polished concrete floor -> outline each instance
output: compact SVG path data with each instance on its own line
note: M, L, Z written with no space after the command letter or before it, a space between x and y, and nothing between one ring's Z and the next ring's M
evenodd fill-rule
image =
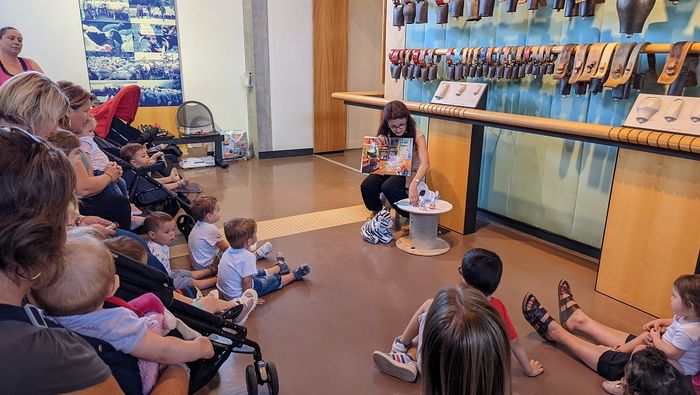
M600 377L563 351L542 341L520 314L522 296L530 290L556 315L556 286L560 278L568 279L578 302L592 317L621 330L635 332L652 317L595 292L595 264L530 237L493 224L481 222L476 234L464 236L452 232L442 236L452 245L449 253L436 257L417 257L400 252L394 245L370 245L359 237L359 223L330 228L273 239L274 251L282 251L292 266L307 262L313 269L307 280L295 283L267 297L264 305L259 306L247 322L249 337L261 343L265 360L275 362L279 373L281 394L420 394L420 384L403 382L378 372L372 362L372 350L389 350L392 339L399 334L417 307L443 286L462 280L457 271L463 252L474 247L488 248L498 253L504 261L504 276L495 295L503 300L531 358L542 360L546 371L538 378L527 378L513 362L513 394L603 394ZM204 185L207 193L217 196L222 203L222 221L232 216L250 216L263 220L361 204L359 185L363 178L361 174L318 157L304 157L233 162L229 169L205 169L185 171L186 176ZM247 355L233 355L221 369L218 377L198 394L245 394L244 368L252 359ZM269 261L261 261L262 266L273 264Z

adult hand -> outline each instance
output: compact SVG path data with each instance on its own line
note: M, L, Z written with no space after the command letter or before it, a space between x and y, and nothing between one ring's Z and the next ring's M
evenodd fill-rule
M417 189L417 184L413 182L412 181L409 187L409 198L411 205L415 206L419 205L418 204L419 197Z
M113 180L111 181L115 181L121 176L123 172L120 166L113 162L109 162L106 166L104 172L106 174Z
M661 333L660 331L656 329L652 329L649 333L648 337L651 339L651 345L653 345L658 342L661 341Z
M378 144L381 146L388 146L389 144L389 140L387 136L385 135L379 135L378 138Z
M110 221L97 216L83 216L82 220L80 221L80 225L99 225L106 226L111 224L112 222Z
M108 228L102 225L96 224L92 225L88 225L101 235L104 239L112 237L115 233L115 230L111 229Z
M652 330L653 329L660 329L664 327L663 322L663 320L659 319L658 319L650 321L643 326L643 329L648 332Z

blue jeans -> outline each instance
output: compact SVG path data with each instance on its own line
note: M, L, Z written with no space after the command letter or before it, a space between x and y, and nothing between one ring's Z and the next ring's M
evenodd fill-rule
M129 197L125 180L121 177L116 180L108 185L104 190L109 192L118 194L127 197ZM94 176L98 176L104 174L104 172L99 170L94 170Z
M257 292L258 296L263 296L268 294L280 288L281 288L281 276L277 273L269 275L266 274L265 270L259 269L257 273L253 278L253 289Z

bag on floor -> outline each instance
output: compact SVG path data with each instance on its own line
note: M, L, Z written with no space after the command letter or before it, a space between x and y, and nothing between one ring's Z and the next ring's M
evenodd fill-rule
M393 239L393 235L390 229L393 225L390 212L389 210L385 208L377 213L374 217L362 225L360 234L364 240L375 245L380 242L385 244L390 243Z

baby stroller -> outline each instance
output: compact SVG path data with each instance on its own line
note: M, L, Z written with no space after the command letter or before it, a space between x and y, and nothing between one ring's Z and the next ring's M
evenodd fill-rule
M170 312L191 328L209 338L214 346L215 354L211 359L192 362L187 364L191 371L189 392L193 393L208 383L216 374L221 366L232 353L252 354L254 363L246 367L246 381L248 394L257 394L259 385L267 385L270 394L275 395L279 392L279 383L275 363L263 361L260 345L247 338L247 328L232 323L230 319L241 313L242 305L229 311L226 316L215 315L174 299L172 281L167 275L157 270L141 264L117 253L116 266L121 282L116 297L127 301L149 292L155 294ZM141 389L138 368L131 356L112 350L108 353L99 345L87 339L109 366L125 393L139 393ZM139 389L135 392L128 389Z
M133 121L139 106L141 88L137 85L128 85L121 88L114 97L90 110L97 122L95 130L95 135L119 147L129 143L145 144L149 150L149 155L159 150L164 152L170 162L177 163L182 152L177 145L172 145L157 144L157 139L173 138L174 136L168 133L158 135L152 132L142 132L130 125Z
M155 172L165 175L167 163L162 161L146 167L138 168L123 160L118 155L118 148L105 141L95 137L95 141L103 152L107 155L109 159L122 167L123 172L122 177L125 181L131 202L140 209L147 212L160 211L167 213L176 218L176 226L187 239L195 223L190 207L192 194L196 197L202 189L190 192L184 190L176 192L166 187L149 174ZM181 209L185 212L178 216Z

